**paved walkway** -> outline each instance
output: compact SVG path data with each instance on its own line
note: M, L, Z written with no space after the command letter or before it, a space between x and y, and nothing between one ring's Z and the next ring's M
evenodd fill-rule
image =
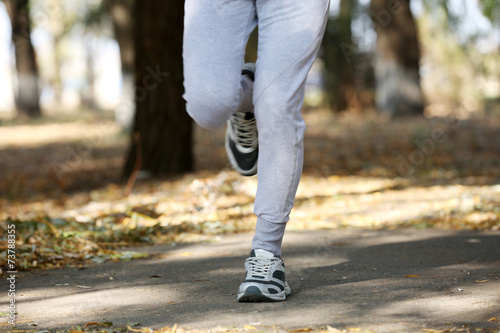
M236 290L243 277L243 262L249 251L251 234L228 235L206 244L146 247L139 250L162 254L158 259L106 263L82 269L70 269L23 273L18 276L16 297L18 314L18 329L42 329L67 328L92 322L111 322L116 326L125 327L127 323L140 323L140 327L159 328L176 324L181 328L208 329L219 327L235 327L243 329L247 324L261 330L332 327L337 329L358 328L380 332L422 332L426 329L457 329L466 323L468 327L498 330L500 326L494 318L500 319L500 232L453 232L425 230L400 230L392 231L289 231L285 237L283 257L287 266L288 279L293 294L283 303L237 303ZM0 299L2 309L7 306L5 290ZM1 324L0 330L8 329L9 325Z

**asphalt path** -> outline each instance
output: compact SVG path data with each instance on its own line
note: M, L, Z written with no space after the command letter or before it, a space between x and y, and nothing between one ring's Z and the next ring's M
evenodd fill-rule
M288 231L285 237L282 257L287 267L287 280L293 291L286 301L275 303L238 303L236 299L238 287L244 277L244 261L250 250L251 234L214 236L214 241L196 244L151 246L133 249L160 255L155 258L97 264L80 269L70 268L56 270L19 273L16 281L17 329L34 330L69 328L92 322L110 322L123 328L128 324L136 324L140 327L160 328L176 324L182 329L249 328L265 331L311 328L359 329L380 332L423 332L430 329L467 329L500 330L500 324L494 319L500 319L500 232L464 232L406 229L390 231L336 230L304 231ZM6 309L8 302L6 281L2 281L1 309ZM2 319L0 330L14 329Z

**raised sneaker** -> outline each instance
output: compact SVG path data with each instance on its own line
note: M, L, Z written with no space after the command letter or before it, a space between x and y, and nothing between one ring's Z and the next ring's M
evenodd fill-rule
M225 147L228 158L232 167L241 174L245 176L251 176L257 174L258 148L258 135L256 121L253 111L237 112L231 116L227 123ZM255 69L255 64L251 63L246 63L242 70L242 75L247 75L253 82Z

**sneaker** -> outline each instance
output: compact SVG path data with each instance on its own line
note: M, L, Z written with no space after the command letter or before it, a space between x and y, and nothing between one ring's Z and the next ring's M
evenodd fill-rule
M284 301L291 292L291 290L286 281L285 266L283 260L279 257L275 257L273 253L263 250L252 250L249 258L245 260L246 277L245 281L240 285L237 298L239 302L251 302L274 301Z
M247 176L251 176L257 174L258 146L258 136L256 122L253 112L237 112L230 117L227 123L225 146L228 158L232 167L242 175ZM254 80L255 64L248 63L243 66L242 75L246 75Z

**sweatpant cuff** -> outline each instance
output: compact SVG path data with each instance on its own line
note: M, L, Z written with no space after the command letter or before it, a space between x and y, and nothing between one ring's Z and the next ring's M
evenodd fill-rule
M280 223L274 223L258 218L256 223L255 234L252 243L252 249L262 249L271 252L276 256L280 256L281 252L282 242L286 226L286 222Z

